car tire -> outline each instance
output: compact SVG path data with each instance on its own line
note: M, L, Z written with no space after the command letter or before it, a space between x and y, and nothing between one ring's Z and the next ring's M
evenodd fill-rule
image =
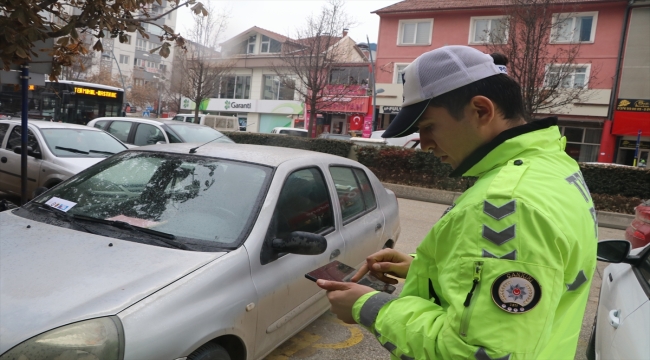
M221 346L215 343L210 342L202 346L195 351L187 357L187 360L231 360L231 358L227 351Z

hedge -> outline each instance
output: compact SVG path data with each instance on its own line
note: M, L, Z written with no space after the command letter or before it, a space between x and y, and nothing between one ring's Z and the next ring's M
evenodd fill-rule
M236 143L262 145L284 147L308 150L326 153L346 157L350 154L351 149L353 145L351 142L338 140L324 139L313 139L277 134L268 134L244 132L223 132Z
M413 186L463 192L474 184L475 178L450 178L451 166L440 162L432 153L395 147L354 146L358 161L372 170L381 181ZM605 165L581 164L580 168L591 193L597 209L625 213L634 213L634 207L641 203L642 199L650 199L650 169ZM323 139L313 139L274 134L265 134L242 132L231 132L226 134L237 143L277 146L323 152L348 158L354 145L347 141Z

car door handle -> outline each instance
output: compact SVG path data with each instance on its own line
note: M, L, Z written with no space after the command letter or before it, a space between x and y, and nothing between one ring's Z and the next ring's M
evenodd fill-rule
M6 157L2 157L1 159L0 157L0 162L5 163L7 162L7 158Z
M609 317L610 325L615 328L618 328L620 324L620 317L619 319L620 310L616 309L609 311Z
M341 252L339 249L335 249L334 252L333 250L330 256L330 260L329 258L330 261L339 256Z
M381 223L377 223L375 227L375 231L377 232L378 231L382 228L383 225Z

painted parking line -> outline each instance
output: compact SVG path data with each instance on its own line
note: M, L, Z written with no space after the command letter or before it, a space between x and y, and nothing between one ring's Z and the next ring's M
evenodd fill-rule
M325 319L324 320L333 324L339 325L347 331L349 335L345 340L334 343L320 343L323 339L322 335L313 334L305 329L294 336L279 347L266 357L266 360L289 360L295 355L299 353L301 358L314 354L321 349L342 349L349 348L358 344L365 338L360 329L357 325L346 324L333 316Z

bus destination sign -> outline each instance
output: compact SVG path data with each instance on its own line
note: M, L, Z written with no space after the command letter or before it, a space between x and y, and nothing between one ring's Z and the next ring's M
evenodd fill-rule
M94 89L83 87L75 87L75 93L80 94L94 96L106 97L113 98L117 98L117 92L104 90Z

